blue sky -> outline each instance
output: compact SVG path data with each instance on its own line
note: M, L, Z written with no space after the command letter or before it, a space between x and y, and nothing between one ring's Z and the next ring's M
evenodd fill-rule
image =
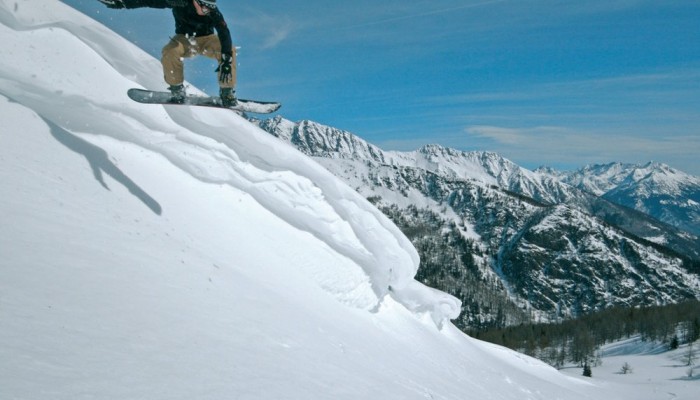
M571 170L591 163L659 161L700 176L700 0L490 0L336 1L308 0L301 2L266 0L251 2L219 0L220 7L232 29L235 44L240 47L238 96L283 102L280 114L291 120L308 119L350 131L387 150L413 150L430 142L463 150L492 150L529 169L544 165ZM108 10L96 0L62 0L105 24L157 57L174 29L170 10ZM210 93L217 92L210 60L187 63L187 80Z

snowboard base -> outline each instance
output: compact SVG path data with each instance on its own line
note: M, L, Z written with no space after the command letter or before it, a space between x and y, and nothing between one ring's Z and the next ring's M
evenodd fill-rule
M265 102L243 99L238 99L236 105L228 107L224 106L219 97L208 97L187 95L184 102L176 102L172 100L172 96L170 92L154 91L133 88L128 90L127 94L134 101L145 104L180 105L199 106L228 109L236 111L263 114L268 114L277 111L282 105L276 102Z

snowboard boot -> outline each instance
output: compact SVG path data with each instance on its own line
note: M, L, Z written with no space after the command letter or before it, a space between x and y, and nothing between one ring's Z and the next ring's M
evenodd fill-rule
M235 90L232 88L220 88L220 98L223 105L223 106L227 107L231 107L237 105L237 99L235 95Z
M186 95L186 91L183 83L179 85L173 85L169 86L169 89L171 93L172 97L171 96L171 101L175 103L181 104L185 102Z

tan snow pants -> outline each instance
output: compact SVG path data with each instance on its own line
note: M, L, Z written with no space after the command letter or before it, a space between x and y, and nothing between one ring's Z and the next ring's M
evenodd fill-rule
M183 59L201 55L220 61L221 59L221 45L218 36L214 34L200 37L187 37L186 35L176 34L162 50L162 61L165 82L171 85L178 85L184 83L184 66ZM236 55L234 46L232 65L232 78L226 82L222 82L219 78L219 86L223 88L231 88L235 87L236 81Z

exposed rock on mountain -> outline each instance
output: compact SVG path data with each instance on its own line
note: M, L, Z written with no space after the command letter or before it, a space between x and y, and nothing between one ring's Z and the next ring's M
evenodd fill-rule
M700 256L700 242L697 237L656 220L647 214L624 207L597 195L604 190L622 189L631 178L619 178L621 167L614 173L578 178L589 185L575 184L575 178L553 170L528 171L492 152L464 152L431 144L413 152L384 151L348 132L307 121L296 123L278 118L257 122L263 129L295 146L347 182L391 217L414 243L422 259L417 279L455 295L462 300L463 306L458 325L472 327L513 324L532 319L545 320L574 316L615 305L633 306L672 303L700 296L700 280L697 273Z

